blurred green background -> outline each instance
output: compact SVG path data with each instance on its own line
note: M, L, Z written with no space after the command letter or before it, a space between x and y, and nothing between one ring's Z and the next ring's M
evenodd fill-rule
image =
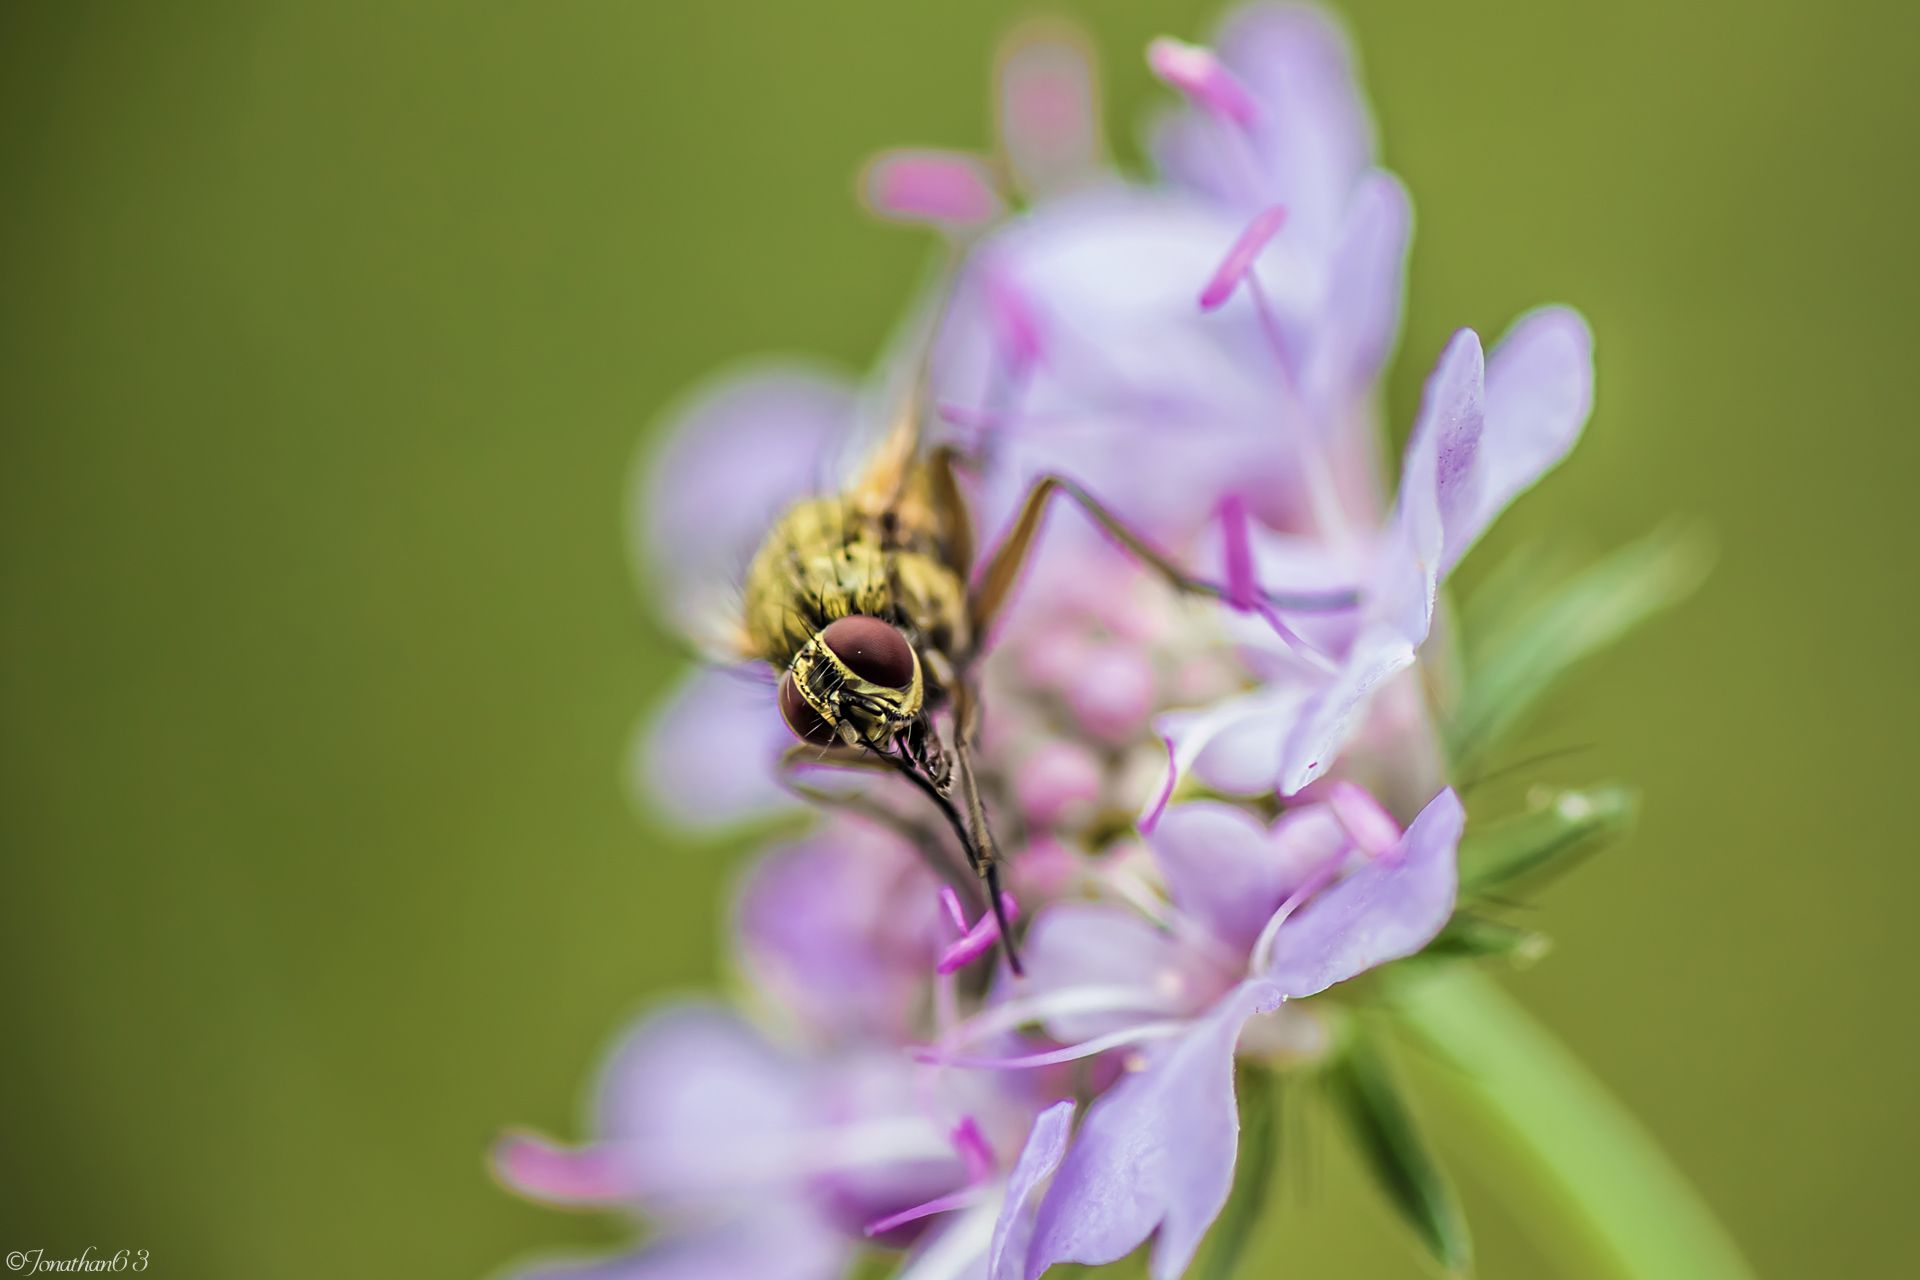
M984 143L987 63L1017 4L78 3L0 10L0 567L0 834L4 834L0 1249L151 1249L155 1276L479 1275L536 1244L612 1239L608 1224L522 1206L490 1185L481 1152L509 1121L567 1131L599 1047L648 993L710 979L734 852L685 844L629 812L621 776L628 731L672 669L624 558L622 496L632 456L658 406L715 364L758 349L811 350L858 368L878 346L916 277L926 242L864 221L849 197L861 156L885 143ZM1537 300L1577 302L1599 331L1599 413L1575 461L1503 523L1474 573L1535 537L1585 554L1682 513L1711 524L1722 561L1700 598L1592 668L1535 737L1593 749L1542 771L1562 781L1626 775L1647 785L1644 833L1547 896L1557 951L1514 987L1646 1119L1769 1276L1882 1276L1910 1269L1912 1145L1920 1138L1908 936L1920 865L1894 802L1912 786L1915 428L1902 383L1914 360L1915 10L1911 5L1351 4L1386 148L1418 205L1409 323L1391 389L1396 424L1453 325L1494 333ZM1264 1242L1298 1274L1417 1275L1412 1253L1330 1140ZM1138 52L1153 33L1203 34L1215 5L1086 0L1109 69L1110 127L1127 140L1154 90ZM1476 1189L1476 1231L1488 1276L1541 1274L1524 1236Z

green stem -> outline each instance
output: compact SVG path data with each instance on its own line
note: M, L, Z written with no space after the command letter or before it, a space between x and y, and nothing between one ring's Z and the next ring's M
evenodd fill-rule
M1396 974L1391 996L1402 1023L1446 1062L1429 1075L1489 1140L1468 1158L1481 1159L1494 1187L1504 1194L1530 1194L1521 1217L1569 1271L1642 1280L1751 1280L1753 1273L1725 1229L1637 1122L1576 1059L1488 977L1468 965L1446 965ZM1591 1266L1581 1269L1579 1253L1589 1254Z

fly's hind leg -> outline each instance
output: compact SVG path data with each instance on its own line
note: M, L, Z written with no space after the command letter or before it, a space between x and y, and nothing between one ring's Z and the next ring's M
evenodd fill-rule
M1177 591L1218 600L1228 599L1226 587L1191 575L1121 519L1078 483L1058 475L1047 475L1036 481L1025 497L1011 529L987 561L970 595L969 607L976 653L1012 592L1034 546L1049 502L1057 493L1070 499L1105 533ZM1275 608L1304 611L1346 609L1358 601L1352 590L1320 593L1263 593L1267 603Z

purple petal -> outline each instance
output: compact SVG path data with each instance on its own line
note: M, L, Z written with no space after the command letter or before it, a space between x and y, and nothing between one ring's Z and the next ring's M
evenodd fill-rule
M1042 1002L1055 993L1089 989L1136 997L1100 1011L1060 1012L1041 1020L1050 1037L1069 1043L1084 1041L1162 1017L1183 1007L1179 997L1193 985L1182 951L1174 939L1126 907L1069 902L1041 910L1024 941L1025 976L1016 993L1023 1000Z
M1176 779L1190 772L1212 789L1235 795L1259 794L1272 790L1287 733L1295 723L1311 685L1277 680L1271 684L1224 699L1202 710L1168 712L1156 718L1155 729L1169 742L1171 775ZM1143 819L1142 830L1149 831L1154 824Z
M984 536L1003 529L1035 477L1053 470L1075 477L1145 534L1173 546L1210 522L1225 493L1279 490L1294 468L1284 406L1276 404L1273 356L1252 306L1239 298L1210 315L1197 312L1193 301L1245 224L1241 216L1156 192L1101 190L1053 202L997 233L964 275L942 331L935 369L936 402L961 411L991 409L979 429L992 433L998 464L987 476L976 514ZM1263 292L1285 319L1304 319L1316 295L1282 235L1269 245L1257 265ZM1017 289L1034 331L1044 335L1044 351L1014 383L993 293ZM1052 524L1085 523L1071 512Z
M741 575L777 513L831 476L838 448L855 422L855 395L846 379L819 369L793 365L767 367L718 378L691 393L668 417L665 442L640 471L631 514L639 560L672 594L672 619L704 642L714 613L725 613L736 598Z
M1456 854L1465 814L1456 793L1447 788L1428 803L1389 855L1378 857L1308 902L1277 929L1264 975L1290 998L1309 996L1384 963L1416 953L1436 935L1452 914L1457 888Z
M844 818L830 822L797 843L779 847L764 856L743 882L734 919L744 969L771 1004L808 1039L821 1044L857 1039L903 1041L920 1006L934 954L937 883L916 852L889 832Z
M1154 136L1155 161L1170 180L1246 211L1275 202L1290 205L1304 240L1319 253L1332 245L1354 184L1372 163L1372 126L1355 82L1345 37L1331 18L1305 7L1256 5L1241 9L1226 22L1214 43L1221 63L1251 100L1254 121L1246 130L1255 154L1255 174L1250 181L1244 159L1246 140L1231 136L1218 122L1190 109L1164 120Z
M1268 174L1267 199L1295 206L1300 232L1315 244L1330 243L1355 183L1373 161L1373 126L1357 84L1345 30L1323 11L1303 6L1251 5L1234 12L1223 25L1215 44L1225 62L1237 73L1261 107L1261 119L1253 133Z
M1059 1261L1103 1265L1122 1258L1158 1229L1149 1269L1152 1280L1169 1280L1182 1274L1231 1190L1239 1126L1233 1088L1233 1056L1241 1029L1250 1016L1278 1008L1280 994L1264 982L1250 981L1235 987L1183 1037L1161 1049L1143 1070L1125 1078L1093 1104L1040 1207L1025 1275L1030 1280Z
M1427 383L1421 412L1410 438L1394 519L1397 538L1388 540L1387 559L1375 579L1379 602L1368 612L1393 624L1411 644L1421 644L1430 630L1434 594L1446 557L1468 534L1485 484L1478 460L1485 424L1484 361L1478 337L1469 329L1455 334Z
M1148 841L1176 907L1205 924L1213 937L1242 953L1253 943L1274 911L1314 868L1323 864L1339 847L1341 832L1319 805L1290 812L1270 827L1241 807L1209 801L1179 804L1168 810Z
M778 760L794 740L778 713L772 684L757 667L730 669L699 668L690 673L641 726L634 747L634 794L644 809L659 811L686 827L709 828L797 808L800 802L778 783Z
M1313 328L1304 378L1317 402L1327 407L1364 392L1381 370L1399 332L1411 222L1411 206L1403 185L1389 173L1375 172L1364 177L1354 194L1330 262L1320 321Z
M1443 574L1455 564L1507 505L1565 457L1577 440L1591 409L1593 388L1592 337L1584 319L1570 309L1551 307L1532 312L1518 320L1492 352L1486 369L1484 438L1478 453L1479 478L1472 507L1459 515L1460 528L1449 528Z
M1039 1209L1035 1193L1057 1169L1067 1149L1075 1104L1069 1100L1056 1103L1037 1117L1010 1176L988 1254L988 1280L1023 1280Z
M1279 756L1278 789L1282 796L1294 796L1330 768L1357 727L1375 691L1415 661L1416 649L1398 629L1376 623L1357 638L1336 678L1305 701L1291 725Z
M1288 735L1280 760L1279 790L1291 796L1330 768L1359 722L1373 693L1395 674L1411 665L1431 628L1435 598L1446 548L1474 512L1482 479L1476 461L1484 424L1484 370L1478 338L1464 329L1449 343L1427 384L1419 417L1409 443L1397 502L1365 591L1361 629L1335 677L1307 700Z
M670 1007L645 1019L612 1053L598 1085L598 1129L606 1142L623 1150L628 1174L646 1201L712 1200L786 1182L791 1172L764 1158L771 1137L802 1129L807 1121L810 1080L803 1063L774 1048L732 1011L716 1005L688 1004Z
M765 1207L751 1216L721 1228L664 1237L629 1255L593 1261L556 1261L537 1263L511 1273L512 1280L839 1280L849 1266L853 1251L846 1240L802 1212Z
M941 1227L914 1247L899 1270L893 1274L893 1280L986 1280L988 1252L996 1219L996 1207L990 1203L982 1203L962 1212L951 1215Z

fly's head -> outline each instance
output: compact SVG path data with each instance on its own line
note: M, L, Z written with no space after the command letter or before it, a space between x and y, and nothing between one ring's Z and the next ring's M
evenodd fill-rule
M781 681L778 701L784 721L801 740L823 746L841 745L887 751L898 736L924 720L925 680L917 652L900 629L879 618L854 614L831 622L796 654Z

